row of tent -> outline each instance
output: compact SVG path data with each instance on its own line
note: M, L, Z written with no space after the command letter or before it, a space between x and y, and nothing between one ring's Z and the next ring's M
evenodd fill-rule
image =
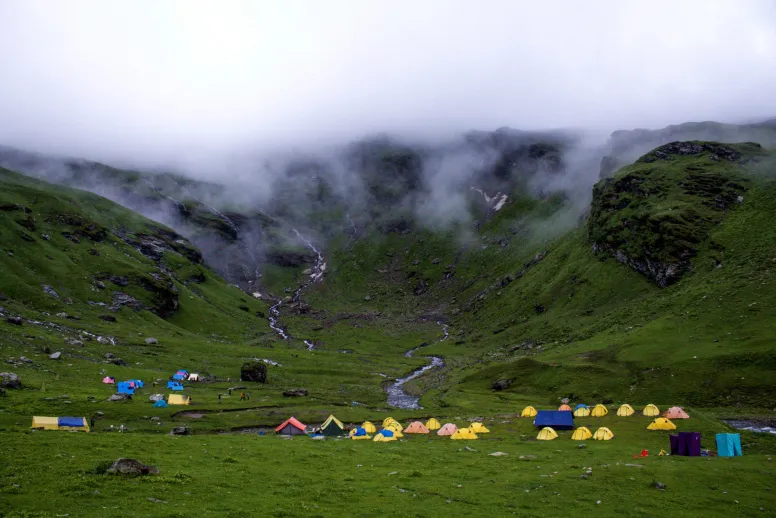
M570 439L579 441L591 439L608 441L614 438L613 432L608 427L600 427L594 434L586 427L582 426L574 430ZM558 435L554 428L550 427L543 427L537 435L537 440L549 441L558 438Z
M443 425L435 418L430 418L425 424L419 421L412 422L405 428L397 421L391 417L384 419L380 430L371 422L367 421L352 429L346 434L344 424L331 414L321 426L313 435L332 436L345 436L354 440L372 440L378 442L388 442L397 440L407 434L429 434L434 430L438 436L448 436L453 440L466 439L477 439L477 433L490 433L486 426L479 422L475 422L466 428L458 428L454 423L447 423ZM293 416L275 428L275 432L282 435L302 435L307 433L307 427Z
M601 404L597 404L591 409L587 404L579 404L573 409L567 404L562 404L557 411L562 411L571 412L574 417L601 417L606 416L609 412L608 408ZM686 419L690 417L682 408L675 406L663 413L663 417L671 419ZM630 404L622 404L617 410L616 415L622 417L627 417L637 413ZM642 410L642 415L649 417L655 417L660 415L660 410L655 404L647 404ZM521 417L536 417L538 411L532 406L526 406L521 413Z
M67 416L59 417L37 416L33 416L31 428L42 430L57 430L90 432L90 427L85 417L71 417Z

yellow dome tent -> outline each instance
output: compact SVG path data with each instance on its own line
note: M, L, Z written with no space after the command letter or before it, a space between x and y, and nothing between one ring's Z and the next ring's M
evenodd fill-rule
M590 409L586 406L578 406L573 412L574 417L586 417L590 415Z
M633 415L635 412L633 408L628 404L623 404L618 408L617 412L617 416L624 417Z
M383 428L388 428L389 425L396 425L400 430L404 430L401 424L393 418L391 417L387 417L389 418L384 419L382 423Z
M475 422L470 425L469 429L473 432L477 434L482 433L489 433L489 429L484 426L481 422Z
M456 440L475 440L479 437L472 431L468 428L461 428L451 435L451 439Z
M437 430L441 428L441 425L439 421L435 418L430 418L426 423L425 427L431 430Z
M605 406L601 404L597 404L593 409L591 413L592 418L593 417L602 417L608 414L608 410Z
M537 410L532 406L528 406L523 409L521 413L521 417L535 417L537 414Z
M397 439L394 434L388 435L384 435L381 431L381 433L376 434L372 440L375 442L389 442L396 441Z
M602 440L607 441L613 439L614 435L609 428L605 427L600 427L593 435L593 440Z
M372 436L366 433L364 429L359 427L351 429L347 436L353 440L368 440L372 439Z
M557 439L558 435L554 429L550 427L543 427L537 436L537 440L543 440L547 441Z
M376 427L371 422L367 421L362 424L362 428L368 433L366 434L372 434L376 432Z
M653 422L648 425L647 430L675 430L677 426L668 419L664 417L657 417Z
M590 439L592 436L592 434L588 428L583 426L577 428L573 433L571 437L572 440L576 440L578 441Z
M649 404L644 407L642 414L645 416L651 417L655 417L660 415L660 411L657 406L653 404Z
M402 430L402 426L397 423L390 423L390 424L384 427L384 429L389 430L393 432L397 438L401 438L405 436L403 435Z

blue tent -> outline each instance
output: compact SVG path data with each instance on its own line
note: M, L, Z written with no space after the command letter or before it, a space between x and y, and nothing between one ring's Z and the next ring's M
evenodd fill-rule
M153 407L161 408L165 408L169 406L168 405L164 400L159 400L154 403Z
M362 427L357 427L353 433L350 435L355 436L363 436L367 435L367 434L366 430Z
M65 416L61 417L58 417L58 427L85 427L85 419L82 417L70 417Z
M126 381L124 382L119 382L117 385L117 392L121 394L126 394L133 395L134 393L134 388L131 387L130 382Z
M176 380L182 380L187 378L187 375L181 373L177 373L173 375L173 379Z
M382 437L392 437L394 436L394 432L390 430L386 429L383 429L378 432L378 433L382 435L384 436Z
M175 391L183 391L184 389L183 385L178 384L178 385L169 388L172 390Z
M143 388L144 384L142 380L132 379L134 380L129 380L127 381L132 382L135 384L135 388Z
M537 427L551 427L555 429L574 429L573 414L571 411L557 411L541 410L538 411L533 424Z
M579 403L574 409L575 410L582 408L586 408L585 409L589 408L588 405Z
M168 389L177 390L183 390L183 387L179 382L175 381L168 381L167 386Z
M742 456L742 450L740 440L740 434L736 433L726 433L724 434L716 434L716 440L718 452L718 456L723 457Z

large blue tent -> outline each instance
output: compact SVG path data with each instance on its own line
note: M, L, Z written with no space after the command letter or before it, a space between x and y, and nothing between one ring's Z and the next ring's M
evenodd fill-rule
M126 394L133 395L134 393L134 389L131 384L130 382L126 381L122 382L117 383L117 392L121 394Z
M533 424L537 427L551 427L555 429L574 429L573 414L571 411L559 411L541 410L538 411Z
M723 457L742 456L742 451L740 439L740 434L736 433L716 434L716 441L719 457Z

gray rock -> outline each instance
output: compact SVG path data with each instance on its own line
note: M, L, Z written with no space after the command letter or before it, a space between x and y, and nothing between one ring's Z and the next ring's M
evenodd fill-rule
M500 379L492 383L492 389L497 391L501 391L507 389L511 384L511 380L505 379Z
M15 389L21 389L22 385L21 380L17 374L10 372L0 372L0 387L4 388Z
M24 356L20 356L19 359L20 362L27 363L32 363L34 362L30 359Z
M106 284L105 286L104 282L98 280L98 281L95 282L95 286L99 289L106 289Z
M15 316L14 317L10 317L6 318L6 322L15 325L19 326L23 325L23 320L21 317Z
M59 360L61 357L62 352L55 352L49 355L49 359L54 360Z
M178 427L175 427L169 432L173 435L190 435L191 433L190 429L186 426L182 426Z
M104 417L104 412L100 411L96 411L94 414L95 418L100 419Z
M104 358L108 360L115 358L114 354L113 354L109 352L104 354Z
M436 265L441 263L441 259L439 258L434 258L431 262L431 263Z
M307 396L309 392L305 389L292 389L290 390L284 391L282 395L285 397L298 397Z
M43 284L42 286L43 292L55 298L59 298L59 295L51 286Z
M145 338L144 342L148 345L154 345L158 344L158 340L156 338L152 337L147 337L149 338Z
M118 459L106 470L106 474L116 474L133 476L148 475L155 475L159 473L159 471L156 467L144 464L134 459L122 458Z
M68 317L67 313L63 312L59 312L61 313L56 313L56 316L60 318L66 319Z
M127 394L121 394L117 393L112 395L108 399L109 402L124 401L131 400L131 395Z
M164 400L165 398L164 394L160 394L156 393L158 394L153 394L149 396L149 400L153 402L156 402L160 400Z
M660 482L656 481L652 483L652 487L653 487L659 490L664 490L666 489L666 485Z
M160 418L158 416L154 416L149 419L152 421L160 421Z

